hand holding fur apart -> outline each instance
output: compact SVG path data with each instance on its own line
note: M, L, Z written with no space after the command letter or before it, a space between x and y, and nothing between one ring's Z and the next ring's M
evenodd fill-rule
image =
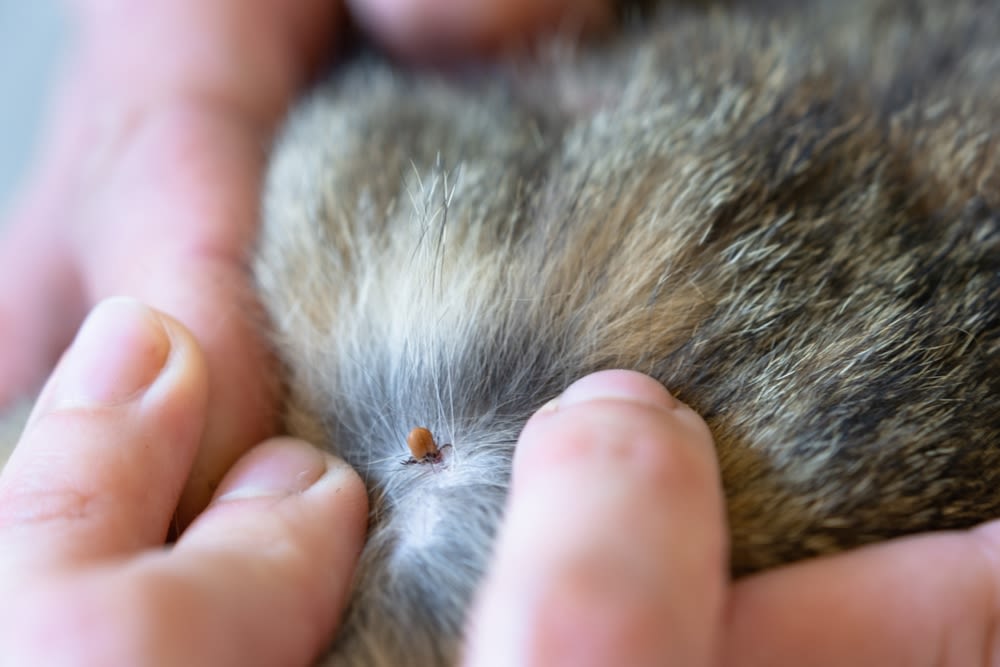
M0 664L294 665L305 664L321 651L340 616L364 533L366 502L361 481L343 463L300 442L276 439L250 451L230 472L206 512L166 551L162 544L205 417L207 374L195 340L178 322L130 300L104 302L91 316L46 387L12 462L0 476L0 626ZM611 370L582 379L530 419L519 444L510 503L493 565L473 616L466 665L751 665L844 664L867 665L915 664L929 654L955 665L988 663L995 646L996 526L963 533L911 538L728 583L723 496L710 436L702 419L645 375Z

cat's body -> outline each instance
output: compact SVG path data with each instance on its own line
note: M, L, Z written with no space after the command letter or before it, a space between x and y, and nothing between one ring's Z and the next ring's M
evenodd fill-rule
M968 526L1000 512L1000 131L1000 2L854 1L839 3L743 2L720 8L670 7L601 47L551 50L535 61L457 80L400 72L367 60L341 70L295 113L272 163L256 272L288 373L290 430L324 442L358 468L373 490L371 537L360 571L358 591L330 664L427 665L449 662L460 642L465 605L482 569L504 499L512 447L527 416L575 379L593 370L622 367L650 373L705 417L716 438L729 505L734 572L740 573L915 531ZM425 425L446 448L440 463L408 464L407 433Z

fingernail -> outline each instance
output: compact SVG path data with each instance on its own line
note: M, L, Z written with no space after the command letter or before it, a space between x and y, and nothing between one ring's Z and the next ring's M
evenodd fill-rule
M559 407L561 397L557 397L550 400L537 410L535 414L541 414L552 413L557 411Z
M288 438L278 438L260 445L246 455L235 465L218 489L214 503L240 499L286 496L303 492L320 479L327 470L326 458L320 450L304 442Z
M101 302L88 315L55 375L54 402L57 407L120 404L135 398L157 378L166 363L171 347L170 340L162 323L153 310L137 301L126 298L113 298Z
M570 406L593 401L606 400L628 401L662 409L674 409L680 404L660 383L646 375L634 371L620 370L610 370L595 373L581 379L572 384L557 398L550 401L540 409L539 413L550 413Z

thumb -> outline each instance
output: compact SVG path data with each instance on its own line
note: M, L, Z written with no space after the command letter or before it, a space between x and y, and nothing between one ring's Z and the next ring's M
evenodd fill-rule
M343 462L295 439L275 438L250 450L224 478L213 501L180 538L168 560L173 582L183 581L183 590L194 598L182 609L199 611L185 619L184 627L198 637L170 650L180 651L162 664L307 664L328 644L348 596L354 567L363 545L367 521L367 498L361 478Z
M570 386L561 397L535 414L524 429L516 451L510 501L491 570L474 613L466 664L505 665L707 664L711 659L722 612L727 563L723 499L711 437L702 419L648 377L629 371L606 371L589 376Z

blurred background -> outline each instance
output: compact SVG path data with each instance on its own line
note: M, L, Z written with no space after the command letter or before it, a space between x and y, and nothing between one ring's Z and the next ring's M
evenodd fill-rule
M68 26L60 0L0 0L0 222L9 207L13 192L20 183L25 169L38 143L45 108L51 85L68 32Z

